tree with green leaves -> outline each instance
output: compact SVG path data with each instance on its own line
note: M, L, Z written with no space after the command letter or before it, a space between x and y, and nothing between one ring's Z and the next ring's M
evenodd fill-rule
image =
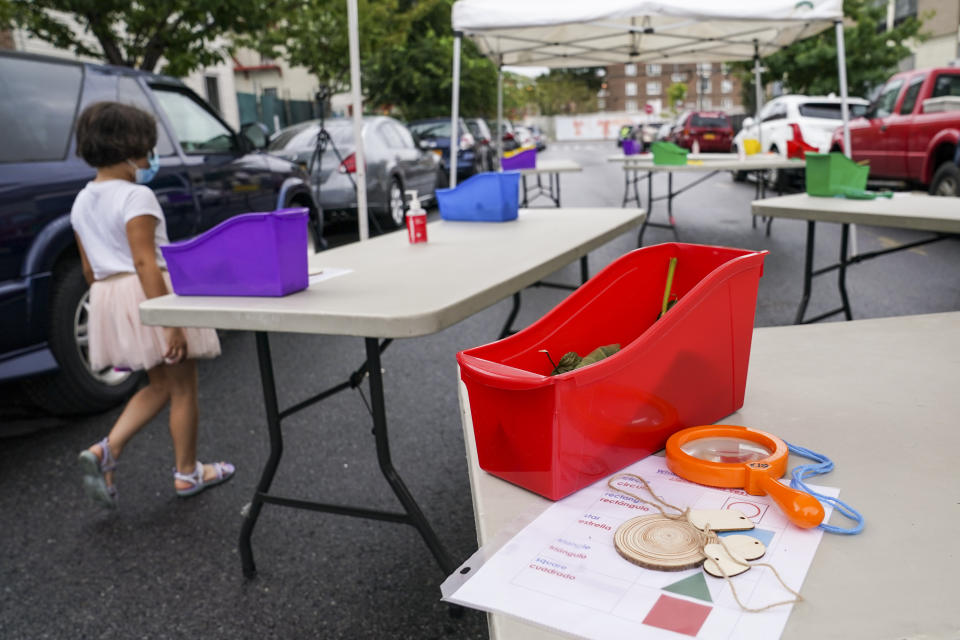
M688 88L686 84L677 82L678 83L673 83L668 87L666 92L669 109L675 112L677 105L683 103L686 98Z
M227 55L225 43L232 36L261 34L288 10L294 0L154 0L150 2L130 2L126 0L0 0L0 18L6 15L9 23L23 29L34 37L83 56L99 58L108 63L154 71L162 59L165 63L161 71L181 77L198 68L218 63Z
M598 76L595 68L551 69L548 74L536 78L536 88L537 102L542 115L548 115L583 113L597 111L597 93L602 88L603 78Z
M846 23L844 37L849 95L863 97L897 71L899 62L912 53L905 43L911 39L922 40L922 21L911 16L888 30L882 28L886 22L886 3L877 3L871 0L844 0L843 6ZM836 31L831 28L815 36L797 42L763 59L761 64L767 69L762 75L763 85L779 80L789 92L810 95L840 94L837 70ZM735 71L742 80L743 103L748 113L754 110L755 100L752 61L734 64Z
M399 10L412 15L404 42L395 41L377 45L363 61L363 87L370 104L393 108L399 116L407 120L450 115L452 90L452 63L454 36L451 25L452 0L401 0ZM493 62L481 54L471 39L464 38L461 47L460 111L464 116L493 116L496 111L497 72Z

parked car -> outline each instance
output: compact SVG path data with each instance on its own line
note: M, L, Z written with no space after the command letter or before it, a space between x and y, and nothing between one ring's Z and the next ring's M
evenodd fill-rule
M421 147L434 152L440 156L444 175L439 187L446 187L449 179L451 121L449 117L419 120L408 123L409 128L421 142ZM458 146L457 169L457 177L459 181L484 170L481 156L477 151L476 142L465 121L461 118L458 125L459 142Z
M514 135L521 147L533 147L536 145L533 133L530 128L524 125L516 125L514 128Z
M514 127L511 121L504 119L501 123L501 134L504 151L512 151L520 147L520 143Z
M899 73L890 78L876 99L860 117L849 124L853 160L870 162L870 178L904 181L908 184L926 188L930 194L960 196L960 143L960 68L951 67L916 70ZM842 149L842 131L833 132L830 149Z
M701 152L728 152L732 143L733 131L729 118L723 111L691 111L681 115L671 133L671 141L679 146L692 150L696 144Z
M74 118L90 103L113 99L143 108L157 116L160 172L150 184L164 211L171 240L189 237L237 214L295 206L311 209L311 236L315 245L322 243L320 211L312 199L305 174L295 164L260 152L267 139L261 126L252 126L237 134L204 101L177 79L135 70L12 52L0 52L0 128L4 132L0 152L0 327L0 381L19 380L27 397L54 414L71 414L104 410L124 400L137 387L140 377L112 369L93 371L88 364L86 338L88 287L84 279L69 215L75 196L96 173L75 153Z
M648 149L651 143L659 139L657 136L659 131L664 123L659 121L649 121L640 125L640 140L642 141L644 150Z
M655 137L655 141L664 141L669 140L673 128L675 124L674 122L666 122L661 125L657 130Z
M530 125L529 128L533 136L537 151L544 151L547 146L547 140L546 136L542 130L538 125Z
M760 139L762 144L761 151L771 151L785 155L788 141L794 139L793 124L798 126L804 142L823 151L829 150L831 136L841 122L841 99L834 96L818 96L784 95L773 99L762 107L759 115L760 125L751 117L745 118L740 131L735 136L730 150L736 152L742 148L743 138ZM866 112L868 102L861 98L849 97L848 102L851 120Z
M762 107L759 115L760 125L751 116L744 119L740 130L735 137L730 150L738 153L743 147L743 139L760 139L762 152L772 152L783 155L787 153L787 141L795 139L794 125L798 126L802 141L822 151L829 150L831 135L842 121L841 98L834 96L807 96L790 94L776 97ZM766 180L782 188L792 179L799 180L802 176L801 169L786 173L774 169L766 172ZM848 97L848 106L851 119L863 114L869 104L866 100L856 97ZM734 179L739 182L746 179L746 172L735 172Z
M487 121L483 118L475 117L477 118L465 118L466 124L476 143L478 151L481 157L480 163L484 171L496 171L498 167L496 146L492 131Z
M420 148L408 128L393 118L382 116L364 116L363 134L366 167L366 186L369 211L380 216L389 229L404 226L408 201L404 191L416 190L422 203L432 201L440 170L439 157ZM356 186L352 176L356 171L356 148L352 118L327 119L324 124L331 140L321 157L315 154L320 125L316 119L285 128L275 135L267 148L268 152L298 163L310 172L314 195L329 220L336 217L357 218Z

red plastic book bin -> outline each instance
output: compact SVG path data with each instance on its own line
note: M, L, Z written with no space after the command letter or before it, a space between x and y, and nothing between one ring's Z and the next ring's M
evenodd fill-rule
M243 214L229 219L191 239L161 247L174 290L177 295L193 296L248 296L279 297L307 288L308 284L307 239L308 208L292 208L272 212Z
M759 280L766 252L676 243L669 243L634 250L609 265L534 324L505 339L456 354L468 394L480 467L496 476L556 501L662 448L670 434L690 426L712 423L738 410L743 404ZM592 365L551 377L552 364L541 350L546 349L555 362L569 350L584 356L597 347L619 342L622 350ZM659 320L669 260L678 257L672 288L678 302Z

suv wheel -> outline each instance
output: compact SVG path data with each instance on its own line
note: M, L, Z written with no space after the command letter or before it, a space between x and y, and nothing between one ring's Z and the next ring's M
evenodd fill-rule
M22 386L32 401L53 414L64 415L103 411L123 401L137 388L142 376L109 368L95 372L90 368L87 329L89 317L89 289L84 279L79 259L72 259L60 266L54 275L47 328L49 346L60 367L59 371L50 375L28 380Z
M940 165L934 174L929 190L929 195L948 196L960 196L960 169L952 161L947 161Z

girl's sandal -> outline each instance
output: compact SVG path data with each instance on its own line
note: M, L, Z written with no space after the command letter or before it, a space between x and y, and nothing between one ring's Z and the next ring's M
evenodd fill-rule
M197 494L208 488L221 484L232 478L235 472L235 468L232 464L224 462L219 462L211 464L216 474L215 477L208 480L204 480L204 464L197 460L194 472L188 474L184 474L174 470L174 479L191 485L185 488L176 488L177 495L180 497L189 497Z
M115 470L117 463L109 447L108 437L98 443L101 449L101 456L99 457L88 449L83 451L79 454L78 459L83 475L84 488L87 495L96 502L110 508L115 508L117 504L117 491L115 486L106 482L105 474Z

